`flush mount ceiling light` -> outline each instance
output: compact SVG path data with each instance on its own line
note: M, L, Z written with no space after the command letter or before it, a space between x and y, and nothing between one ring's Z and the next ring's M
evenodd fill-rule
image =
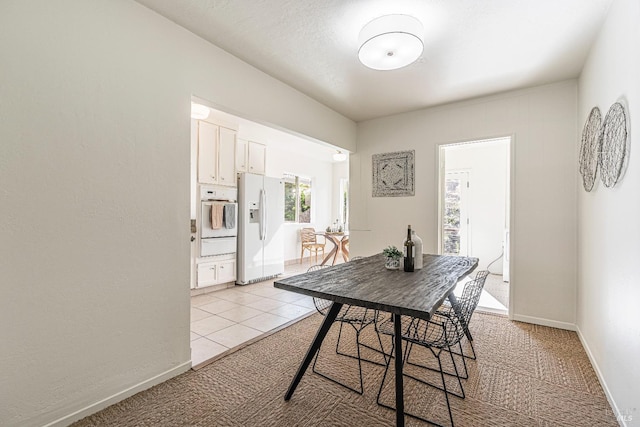
M191 118L201 120L205 119L209 116L210 112L210 110L207 106L191 102Z
M373 20L363 27L359 36L359 43L360 47L358 53L359 60L366 66L375 70L392 70L404 67L416 61L423 52L423 41L424 27L418 19L408 15L395 14L380 17Z
M339 152L333 154L333 160L337 162L341 162L346 160L347 158L347 154L340 151L337 151Z

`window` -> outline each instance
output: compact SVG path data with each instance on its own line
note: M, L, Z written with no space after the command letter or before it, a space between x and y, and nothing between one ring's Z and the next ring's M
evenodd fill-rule
M307 223L311 223L311 202L312 198L311 183L311 179L290 174L285 173L283 178L284 182L285 205L284 216L285 222Z

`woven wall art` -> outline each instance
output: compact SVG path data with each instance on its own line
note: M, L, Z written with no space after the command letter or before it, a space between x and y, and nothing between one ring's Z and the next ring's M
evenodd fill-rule
M601 114L598 107L594 107L591 111L583 129L580 152L579 165L580 174L582 175L584 189L588 192L592 190L595 181L599 159L600 145Z
M414 181L414 164L415 150L377 154L372 155L372 179L373 177L372 194L373 197L386 197L415 196Z
M624 163L627 150L627 140L628 136L627 127L627 121L625 109L621 103L617 102L612 105L607 113L601 128L599 141L600 149L600 157L599 162L601 179L606 188L615 186L622 173Z

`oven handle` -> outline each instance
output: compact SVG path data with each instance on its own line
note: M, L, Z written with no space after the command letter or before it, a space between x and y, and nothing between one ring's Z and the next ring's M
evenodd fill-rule
M216 231L219 231L214 235L203 235L206 234L210 234L212 230L211 229L211 224L210 220L211 212L213 205L217 204L221 204L225 205L230 204L234 204L236 207L236 213L238 208L237 203L232 201L212 200L208 200L206 201L202 201L202 207L206 209L207 214L204 214L205 209L202 209L202 213L203 215L201 219L200 230L199 229L200 236L204 238L213 237L230 237L237 236L237 231L238 225L237 220L234 228L230 229L223 228Z

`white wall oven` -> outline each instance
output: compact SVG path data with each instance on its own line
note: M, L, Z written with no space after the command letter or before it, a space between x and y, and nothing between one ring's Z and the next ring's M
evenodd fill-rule
M201 186L200 191L200 257L228 254L235 254L237 250L238 218L237 189L233 188L223 188L208 186Z
M196 260L197 267L195 288L200 288L235 283L236 275L236 264L238 221L237 188L202 185L199 188L199 206L197 214L198 232L198 243L199 255Z

